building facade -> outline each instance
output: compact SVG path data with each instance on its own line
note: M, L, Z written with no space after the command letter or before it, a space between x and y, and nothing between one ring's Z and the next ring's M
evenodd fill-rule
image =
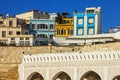
M59 21L60 17L56 23L56 28L55 29L56 33L55 36L58 37L63 37L72 36L73 34L73 18L71 16L70 18L66 17L67 15L67 13L62 13L61 21L60 19Z
M55 33L54 30L55 32L55 19L57 16L57 14L55 13L51 13L48 15L50 15L49 19L31 19L30 22L30 34L34 35L35 36L34 41L34 45L41 45L45 43L46 44L50 42L50 43L53 42L53 37Z
M34 19L44 19L49 18L49 16L47 12L41 12L37 10L31 10L24 13L18 14L17 13L16 18L27 20Z
M8 37L7 44L11 46L32 46L33 44L33 37L34 39L33 35L12 35Z
M12 42L8 40L13 39L11 36L14 36L18 37L20 34L21 36L24 35L28 36L29 34L29 30L26 26L25 20L20 19L13 17L12 17L8 14L7 13L6 18L3 18L1 14L0 21L0 33L1 31L0 36L0 45L7 45L12 44L9 42Z
M19 80L120 80L120 62L119 64L120 58L120 51L118 50L110 50L112 51L102 50L104 51L100 51L82 52L73 52L71 53L69 52L57 54L57 53L39 54L24 55L23 58L22 62L19 66Z
M78 36L89 35L100 34L101 32L101 8L100 7L96 8L92 7L93 8L86 8L86 11L83 13L79 13L81 12L74 11L73 15L74 19L74 36Z

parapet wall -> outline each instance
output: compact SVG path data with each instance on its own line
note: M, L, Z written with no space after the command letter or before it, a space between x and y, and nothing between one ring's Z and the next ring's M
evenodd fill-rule
M38 46L34 47L36 46L28 47L11 47L13 46L9 47L0 47L0 54L1 52L0 56L1 60L0 58L0 63L21 63L21 60L23 56L22 54L34 54L43 53L41 54L46 53L56 53L71 52L86 52L97 51L101 51L105 50L103 51L116 50L120 50L120 42L116 42L118 43L113 43L99 44L95 45L81 46L58 46L60 47L52 46Z

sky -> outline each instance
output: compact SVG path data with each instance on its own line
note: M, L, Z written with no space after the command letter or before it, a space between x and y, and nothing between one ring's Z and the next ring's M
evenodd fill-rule
M33 9L47 12L66 12L70 13L71 17L73 15L73 11L76 10L79 12L84 12L85 10L85 8L90 7L101 7L102 9L102 32L104 33L108 31L108 28L118 26L120 25L120 0L1 0L0 3L0 13L5 15L7 14L14 15L26 12L26 11L33 10Z

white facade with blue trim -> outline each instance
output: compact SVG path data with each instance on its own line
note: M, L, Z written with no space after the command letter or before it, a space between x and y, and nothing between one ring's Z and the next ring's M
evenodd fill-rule
M34 41L34 45L41 45L43 41L44 43L44 41L48 42L48 43L53 41L53 37L55 32L54 33L55 25L55 19L57 16L57 14L55 13L50 13L49 15L51 16L47 19L31 19L30 22L30 34L33 34L35 36Z
M100 34L101 32L101 8L100 7L96 8L92 7L94 8L86 8L86 12L84 13L80 13L75 11L73 15L74 16L73 20L74 18L74 36L78 36L89 35Z

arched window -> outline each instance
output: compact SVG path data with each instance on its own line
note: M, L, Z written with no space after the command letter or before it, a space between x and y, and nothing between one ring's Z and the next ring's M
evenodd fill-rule
M70 76L66 73L62 71L60 72L59 72L54 76L52 80L71 80Z
M87 72L82 76L80 80L101 80L100 76L95 72L93 71L89 71Z
M50 34L50 39L53 39L53 34Z
M60 35L60 29L57 29L57 35Z
M46 23L45 25L45 29L48 29L48 25Z
M50 29L53 29L53 24L50 24Z
M118 76L116 76L111 80L120 80L120 75L116 75Z
M35 72L30 75L29 76L27 79L28 80L44 80L43 76L37 72Z
M61 30L61 35L65 35L66 34L66 30L64 29Z

